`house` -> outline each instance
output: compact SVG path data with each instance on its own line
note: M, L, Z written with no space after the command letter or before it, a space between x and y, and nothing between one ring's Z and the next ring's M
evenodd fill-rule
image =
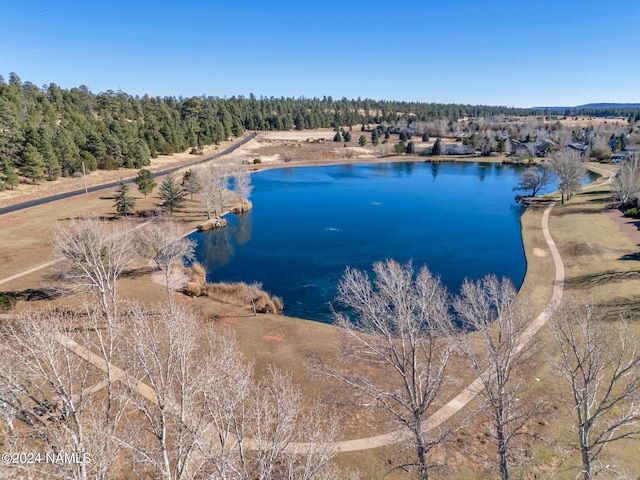
M574 142L567 145L564 147L575 151L576 151L580 153L580 155L584 155L587 150L589 147L587 144L583 143Z
M549 150L556 145L553 141L549 139L545 139L541 141L537 142L521 142L517 140L513 139L509 139L511 145L510 146L511 155L516 155L520 151L525 151L532 157L542 157L546 156Z
M471 155L475 154L475 149L458 143L454 144L442 144L441 149L442 155ZM430 155L432 154L432 147L427 149L427 154Z
M634 155L640 156L640 148L627 148L627 149L619 151L612 155L611 158L612 163L620 163Z

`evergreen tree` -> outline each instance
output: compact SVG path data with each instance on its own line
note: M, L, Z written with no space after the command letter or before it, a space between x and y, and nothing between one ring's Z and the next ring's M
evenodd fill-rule
M395 153L398 155L405 153L406 149L405 143L401 141L399 143L394 146Z
M430 138L429 133L426 131L425 131L422 136L422 141L424 142L428 142Z
M506 151L506 142L503 140L505 139L499 139L497 143L497 152L501 154L504 154Z
M4 161L4 183L12 190L19 185L20 181L19 175L17 173L13 164L9 161Z
M38 150L42 153L45 165L45 171L48 180L55 180L61 175L62 170L54 150L53 143L53 135L49 128L40 127L39 130L39 141L37 145Z
M333 141L336 142L341 142L342 140L342 134L341 136L340 132L337 132L334 137Z
M379 137L377 129L374 129L372 132L371 137L371 141L373 146L377 146Z
M153 175L149 170L145 169L141 169L138 173L137 177L134 179L134 183L136 183L139 192L143 194L146 198L148 194L152 192L157 185L154 179Z
M133 213L135 205L135 198L129 194L129 187L125 184L123 180L120 180L120 183L116 191L116 195L114 197L114 205L118 214L126 217L128 214Z
M407 144L405 152L408 154L412 155L415 154L415 148L414 141L413 143L412 141Z
M183 189L184 187L185 192L189 194L192 201L193 199L193 195L199 193L201 190L201 186L196 176L192 170L188 170L183 174L182 185Z
M433 156L437 156L442 154L441 139L442 138L438 137L435 142L431 153Z
M351 133L348 131L346 131L342 133L342 136L345 143L351 141Z
M362 148L363 147L365 146L367 141L365 136L363 135L361 135L359 139L359 144Z
M183 207L186 195L187 195L183 188L177 182L175 178L172 174L169 174L161 184L159 192L163 209L168 210L171 216L175 210Z
M34 184L39 180L42 180L45 176L45 163L42 154L37 150L35 146L28 144L24 149L22 153L22 162L20 168L22 175L32 180Z
M399 139L400 141L405 142L408 140L408 136L406 132L404 130L400 132Z

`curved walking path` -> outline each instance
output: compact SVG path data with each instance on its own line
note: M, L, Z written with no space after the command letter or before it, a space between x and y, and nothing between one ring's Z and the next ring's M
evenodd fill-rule
M542 229L545 240L550 249L555 266L555 280L552 295L546 307L529 325L521 335L518 341L517 351L521 350L549 320L559 306L563 296L565 275L564 266L562 259L549 231L548 222L551 210L555 204L555 201L545 209L542 218ZM459 394L425 420L424 432L427 432L437 427L446 421L472 401L483 388L481 378L477 377ZM370 449L391 445L409 438L409 433L404 428L395 431L376 436L336 442L336 447L339 452L347 452ZM289 445L292 451L304 452L308 448L306 443Z
M551 203L545 210L542 217L542 231L553 258L555 266L555 279L552 295L546 307L527 327L518 340L518 351L525 347L529 342L551 317L560 304L563 295L565 275L563 261L549 231L548 224L550 213L555 203ZM481 379L478 377L468 385L454 398L426 419L424 431L427 432L437 427L449 419L474 399L479 392L483 389ZM391 445L407 439L410 433L404 429L399 429L392 432L375 436L361 438L336 442L334 446L338 452L347 452L370 449ZM109 366L115 379L126 381L127 372L114 365L108 365L104 359L67 337L62 340L63 345L77 355L101 370L106 371ZM158 402L155 394L151 388L142 382L138 382L134 388L142 396L153 402ZM294 453L307 453L311 444L305 443L294 443L288 445L287 450ZM251 448L251 440L247 439L248 447ZM97 384L96 389L100 388Z

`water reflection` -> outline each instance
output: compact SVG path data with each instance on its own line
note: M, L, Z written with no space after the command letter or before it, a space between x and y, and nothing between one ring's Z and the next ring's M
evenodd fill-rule
M474 164L385 162L371 164L294 168L262 171L254 177L253 210L243 215L229 215L227 229L196 234L197 257L207 268L209 281L261 281L268 291L284 298L285 314L323 321L332 321L328 303L334 301L336 285L346 266L369 270L374 262L394 258L401 262L412 259L416 268L426 263L443 281L452 292L457 291L465 277L478 278L488 273L511 278L515 285L520 285L525 271L519 219L523 209L515 203L512 188L517 182L518 171L509 166L499 167Z
M236 237L236 241L238 245L243 245L249 242L251 238L253 231L253 220L252 211L250 211L237 215L236 218L238 221Z

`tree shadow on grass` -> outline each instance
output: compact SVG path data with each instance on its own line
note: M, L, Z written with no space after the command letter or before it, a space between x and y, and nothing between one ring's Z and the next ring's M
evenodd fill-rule
M617 283L629 280L640 280L640 270L619 271L610 270L602 273L572 277L565 280L565 284L568 288L589 287L597 286L612 283Z
M126 270L121 274L121 278L134 279L139 278L143 276L149 275L160 270L154 266L146 266L144 267L134 268Z
M634 319L640 320L640 296L636 295L637 296L630 296L626 298L615 298L600 303L600 306L606 310L608 319L616 319L622 316L627 316L630 314Z
M623 260L640 261L640 252L634 252L636 253L627 254L620 257L619 260Z
M611 198L611 192L607 190L604 189L600 190L594 190L588 189L590 190L582 190L578 192L578 195L582 196L586 196L605 195ZM587 187L588 185L584 186Z
M63 296L64 292L60 289L48 288L40 288L38 289L28 289L21 291L8 291L0 292L0 295L5 295L13 298L18 301L26 301L28 302L35 301L52 300Z
M568 208L563 209L559 209L554 211L553 215L557 217L561 217L566 215L577 214L595 214L603 212L602 208L597 208L589 206L581 207L574 207L569 204Z

